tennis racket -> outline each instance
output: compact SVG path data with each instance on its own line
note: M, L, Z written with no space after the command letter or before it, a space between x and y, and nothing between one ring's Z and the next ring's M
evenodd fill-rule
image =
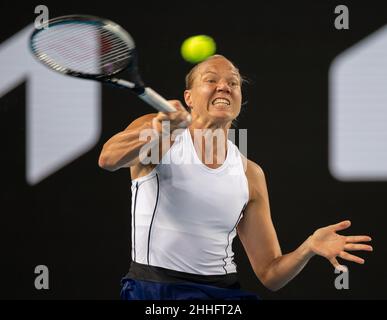
M134 40L122 27L112 21L98 17L83 15L67 15L48 20L48 28L35 29L30 38L30 48L34 56L42 63L51 69L59 73L79 78L94 80L120 87L129 89L151 106L159 111L172 112L177 110L170 103L152 89L145 86L139 74L137 62L137 53ZM114 77L125 70L129 71L129 81Z

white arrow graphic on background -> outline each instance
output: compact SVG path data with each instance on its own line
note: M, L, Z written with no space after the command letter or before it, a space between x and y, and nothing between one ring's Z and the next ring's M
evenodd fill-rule
M329 136L329 166L331 174L337 179L343 181L387 181L387 26L385 26L368 36L336 57L331 66L329 77L330 83Z
M29 184L34 185L63 167L89 150L97 143L100 133L101 104L100 99L100 84L96 82L77 79L55 73L37 62L29 51L28 40L33 28L32 24L0 44L0 98L25 81L26 83L26 179Z

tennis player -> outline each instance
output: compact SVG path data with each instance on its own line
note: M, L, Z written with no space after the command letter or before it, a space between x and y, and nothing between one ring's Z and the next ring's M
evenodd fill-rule
M238 234L257 278L270 290L277 290L284 286L299 273L314 255L324 256L336 268L344 268L337 262L337 257L360 264L364 263L363 259L348 252L354 250L372 251L372 247L364 243L372 239L368 236L346 236L336 233L350 227L350 221L344 221L316 230L300 246L290 253L282 254L270 213L268 193L263 169L253 161L245 159L236 146L227 138L232 122L240 114L242 97L241 89L242 79L238 69L225 56L215 55L193 67L187 76L184 97L189 113L177 99L169 101L178 111L170 113L147 114L135 120L123 131L116 134L104 144L99 160L100 167L112 171L125 167L130 167L132 182L132 221L131 262L128 274L122 280L121 298L131 300L228 299L232 300L258 299L257 294L241 290L232 247L233 238ZM152 151L144 148L150 142L141 135L147 130L157 133L154 145L158 153L157 161L145 161Z

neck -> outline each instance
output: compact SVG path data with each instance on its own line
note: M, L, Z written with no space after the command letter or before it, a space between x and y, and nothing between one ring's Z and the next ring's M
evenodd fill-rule
M223 126L219 127L199 127L192 125L188 128L196 151L196 152L200 160L206 165L211 168L216 168L222 165L226 158L227 153L227 149L228 133L229 128Z
M193 129L208 129L212 131L219 129L222 129L226 131L231 127L232 121L233 120L218 121L210 120L206 120L201 118L194 115L191 116L194 120L190 126L190 130Z

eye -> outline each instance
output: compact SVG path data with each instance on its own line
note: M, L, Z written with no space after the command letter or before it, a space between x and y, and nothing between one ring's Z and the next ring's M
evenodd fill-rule
M214 79L206 79L205 82L212 83L216 83L216 80Z

